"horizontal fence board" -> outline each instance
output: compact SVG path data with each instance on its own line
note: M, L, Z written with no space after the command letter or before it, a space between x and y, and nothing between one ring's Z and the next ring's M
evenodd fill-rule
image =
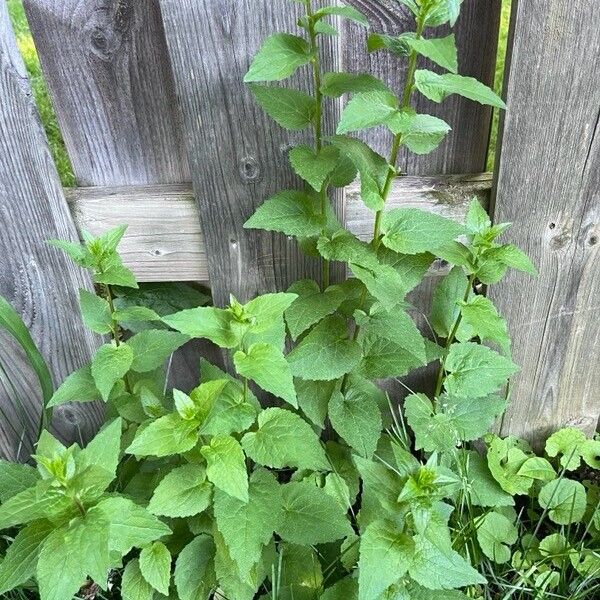
M129 226L120 247L125 261L133 270L140 281L209 281L208 257L200 224L198 209L191 186L183 184L113 188L79 188L66 191L66 195L78 229L86 229L95 234L99 234L114 226L125 223ZM401 177L395 181L388 203L389 207L411 206L433 211L450 218L463 219L469 201L475 196L487 203L492 181L490 173L472 175L451 175L432 177ZM347 190L346 205L346 225L359 237L366 239L372 230L374 217L361 201L357 185Z
M68 210L34 101L31 89L9 20L6 2L0 2L0 256L0 292L20 314L50 368L55 384L60 384L69 373L89 360L100 340L82 325L77 299L79 287L92 288L90 277L61 252L45 243L48 238L77 240L77 234ZM0 329L0 456L27 461L37 439L39 417L41 413L41 395L34 373L19 347L4 330ZM102 407L90 405L75 405L56 408L53 431L69 442L89 437L102 420Z
M503 420L502 433L523 436L539 444L552 431L566 424L579 426L591 433L595 432L600 414L600 224L600 89L598 75L600 56L600 13L597 3L584 0L552 0L552 2L524 1L513 3L513 41L508 76L505 83L508 108L503 124L502 148L497 166L497 183L494 216L497 221L511 221L513 225L506 237L528 253L541 272L537 280L513 271L499 285L491 287L490 295L508 319L513 341L515 362L522 367L511 388L511 404Z

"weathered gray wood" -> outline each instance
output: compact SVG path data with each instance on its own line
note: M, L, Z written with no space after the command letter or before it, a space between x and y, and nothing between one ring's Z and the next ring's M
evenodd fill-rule
M24 0L26 12L61 129L77 180L82 185L124 185L189 181L189 172L157 0L85 0Z
M209 272L215 304L220 305L228 302L230 292L243 301L264 291L286 288L295 279L309 277L320 279L319 261L305 257L299 252L296 242L281 235L243 229L243 223L268 196L288 186L297 185L287 161L286 149L301 138L310 140L310 134L290 135L267 117L255 103L242 79L262 40L269 34L280 31L298 31L296 21L302 8L299 3L265 0L161 0L163 19L179 99L184 119L193 183L199 205L209 262ZM337 43L332 41L325 51L324 63L329 70L336 62Z
M401 151L398 163L402 170L411 175L430 175L442 173L476 173L484 170L491 122L491 112L490 108L453 95L441 104L432 103L416 93L412 100L418 112L432 114L446 120L453 130L436 151L427 156L416 156L405 150ZM459 72L464 75L472 76L489 85L493 85L501 4L501 0L464 0L459 19L454 29L456 35L459 57ZM407 61L386 52L377 52L370 55L366 50L366 33L364 29L350 22L345 22L343 33L343 69L354 72L369 72L379 77L400 94L404 84ZM414 18L407 7L396 0L348 0L347 4L352 4L368 16L372 31L394 35L407 31L414 31ZM391 136L384 128L368 131L363 137L377 150L385 156L389 155ZM426 32L427 37L447 36L449 29L445 26ZM439 71L439 67L423 59L419 59L419 66Z
M209 269L204 237L201 231L198 208L190 184L172 185L165 185L112 188L79 188L65 191L77 227L98 234L121 223L128 223L129 227L121 244L121 251L125 261L140 281L209 281ZM463 218L469 202L474 195L487 205L491 183L491 174L485 173L474 175L457 175L430 177L403 177L396 180L392 188L388 202L390 207L413 206L459 220ZM358 185L352 185L346 193L346 226L359 237L367 240L373 229L373 213L361 202Z
M79 316L76 288L92 286L90 280L61 253L44 243L48 238L76 239L76 234L37 113L26 73L10 24L5 1L0 3L0 229L3 233L0 237L0 293L10 301L20 313L49 364L56 382L61 382L69 372L88 360L98 340L85 330ZM0 332L0 362L6 375L0 379L0 456L26 459L36 434L41 402L34 376L15 344L5 333ZM73 440L88 436L99 421L99 410L92 407L73 406L56 410L55 429L64 438ZM15 391L25 409L22 415L14 403Z
M497 168L497 184L494 216L496 220L514 222L507 237L527 251L541 272L537 280L512 272L503 283L491 289L491 296L507 317L514 342L515 361L523 367L513 382L511 406L503 422L502 431L524 436L538 441L549 432L569 422L594 432L600 412L600 322L598 318L600 289L599 231L600 209L600 89L598 83L598 66L600 62L600 14L597 4L582 0L555 0L547 2L529 0L513 4L513 41L509 74L505 82L508 109L503 125L502 149Z

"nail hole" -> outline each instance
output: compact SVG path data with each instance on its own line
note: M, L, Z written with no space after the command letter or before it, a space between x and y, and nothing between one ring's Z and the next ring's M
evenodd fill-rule
M554 222L551 222L549 225L549 229L555 229L556 225Z
M589 244L592 246L598 243L598 237L594 235L592 236L591 236L589 240Z

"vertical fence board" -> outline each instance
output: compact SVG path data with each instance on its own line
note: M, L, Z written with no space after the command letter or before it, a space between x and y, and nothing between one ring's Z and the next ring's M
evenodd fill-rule
M76 239L76 234L34 104L25 69L9 21L6 2L0 2L0 228L2 232L0 239L0 291L19 311L51 368L55 381L61 381L68 373L88 360L98 340L84 329L78 315L77 292L78 287L92 287L89 279L62 254L44 243L49 238ZM0 378L0 455L15 458L26 458L37 432L37 422L40 412L40 394L26 360L6 334L0 331L0 360L5 376ZM76 439L87 436L99 422L100 412L89 407L74 406L56 410L55 429L65 438ZM14 404L15 393L23 403L23 412Z
M497 166L497 182L494 218L498 222L509 221L515 223L507 236L530 255L541 273L537 281L512 272L504 282L491 290L491 296L507 316L514 341L515 361L523 367L512 388L512 402L501 431L539 440L550 431L569 422L594 432L600 412L600 322L598 318L600 290L599 230L600 210L600 88L598 84L598 66L600 59L600 14L595 4L582 0L553 0L552 2L522 1L513 6L513 42L509 73L505 81L508 110L504 120L501 152Z
M279 31L298 31L296 23L301 7L298 3L266 0L161 0L161 7L178 96L184 119L193 184L199 206L209 262L209 272L215 304L222 305L228 302L230 292L243 301L268 290L285 289L290 282L308 276L319 280L319 262L302 256L295 241L278 234L243 229L243 224L263 200L284 187L297 184L287 163L287 148L301 139L310 140L310 133L291 135L269 119L255 103L242 80L253 56L266 36ZM327 68L333 68L336 45L327 49ZM296 86L303 77L283 84Z
M189 173L157 0L138 2L131 0L24 0L25 8L58 119L77 180L82 185L124 185L189 181Z
M454 95L439 105L415 93L415 107L418 112L432 114L446 120L453 130L436 151L426 156L416 156L405 149L401 150L398 163L401 169L410 175L454 174L482 172L485 168L491 121L491 108ZM459 73L477 78L487 85L493 85L501 7L501 0L464 0L459 18L454 29L457 42L459 61ZM346 70L353 72L367 72L378 76L400 95L405 80L407 61L387 52L381 51L370 54L366 51L366 31L351 22L344 25L343 38L343 63ZM408 8L396 0L348 0L347 4L352 4L367 15L373 32L397 35L406 31L414 31L414 18ZM379 152L388 155L392 137L384 128L368 131L364 138ZM425 31L426 37L439 37L450 33L448 25ZM426 68L440 72L439 68L421 57L418 64L420 68Z

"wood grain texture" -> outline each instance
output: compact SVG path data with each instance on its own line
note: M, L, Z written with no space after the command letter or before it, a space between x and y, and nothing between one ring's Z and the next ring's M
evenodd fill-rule
M243 224L266 198L284 188L298 185L287 162L287 149L301 140L310 142L312 133L290 134L269 119L256 104L242 79L263 39L273 33L282 31L299 32L296 22L301 10L299 3L262 0L160 0L164 25L178 96L184 119L192 177L200 212L209 263L209 272L215 305L228 303L230 292L244 302L259 293L287 288L292 281L308 277L319 279L320 262L301 255L295 241L277 234L243 229ZM333 40L325 49L323 59L328 70L336 63L337 40ZM301 75L284 84L305 87L308 72L306 66ZM328 113L326 131L330 131L332 113ZM336 207L341 214L341 204L336 198Z
M189 181L189 171L157 0L24 0L26 12L61 129L77 180L82 185L124 185Z
M198 207L190 185L142 186L119 188L79 188L65 191L77 227L99 234L121 223L130 225L121 244L121 251L127 265L133 270L140 281L209 281L209 263L204 238L201 231ZM446 217L462 220L471 198L476 196L487 206L492 180L491 174L484 174L429 177L402 177L395 181L388 202L390 207L415 207L436 212ZM346 199L346 226L359 237L367 239L373 228L373 213L365 207L360 198L359 189L356 184L348 188Z
M417 112L431 114L446 120L453 130L436 151L426 156L416 156L403 149L400 154L398 164L402 171L410 175L430 175L444 173L476 173L484 170L491 122L491 109L454 95L441 104L432 103L416 93L413 100ZM454 29L456 35L459 60L459 72L463 75L472 76L489 85L493 84L501 4L501 0L464 0L459 19ZM364 29L350 22L345 22L343 33L343 69L353 72L366 72L376 75L390 85L392 89L400 93L404 85L406 66L406 60L382 51L370 54L366 50L366 33ZM396 0L347 0L347 4L353 5L367 16L371 25L371 31L395 35L408 31L414 31L414 19L408 8ZM385 156L389 155L391 135L383 128L368 131L363 136L376 150ZM449 34L449 28L445 26L426 31L426 37L437 37ZM440 68L425 59L419 58L419 68L428 68L439 72Z
M61 253L44 243L48 238L76 239L77 235L70 216L35 106L24 66L10 25L5 2L0 2L0 229L3 233L0 237L0 293L18 310L51 369L55 382L59 383L73 370L88 361L98 341L84 328L78 315L77 288L91 286L90 280ZM0 331L0 363L6 376L0 376L0 456L23 459L28 457L36 434L41 405L41 396L27 362L8 335ZM71 440L87 437L100 421L99 409L87 405L84 410L81 406L65 407L56 410L55 429L63 438ZM15 398L19 398L22 405L21 411Z
M491 289L491 296L507 317L514 342L514 359L523 369L514 381L511 406L503 422L502 432L522 435L538 442L551 431L565 424L577 425L594 432L600 413L600 321L600 254L600 87L598 83L598 65L600 61L600 13L596 4L581 0L519 1L513 5L513 41L509 74L505 82L508 109L503 125L502 150L497 167L495 220L514 222L507 237L526 251L539 268L540 276L535 280L513 272L499 285Z

